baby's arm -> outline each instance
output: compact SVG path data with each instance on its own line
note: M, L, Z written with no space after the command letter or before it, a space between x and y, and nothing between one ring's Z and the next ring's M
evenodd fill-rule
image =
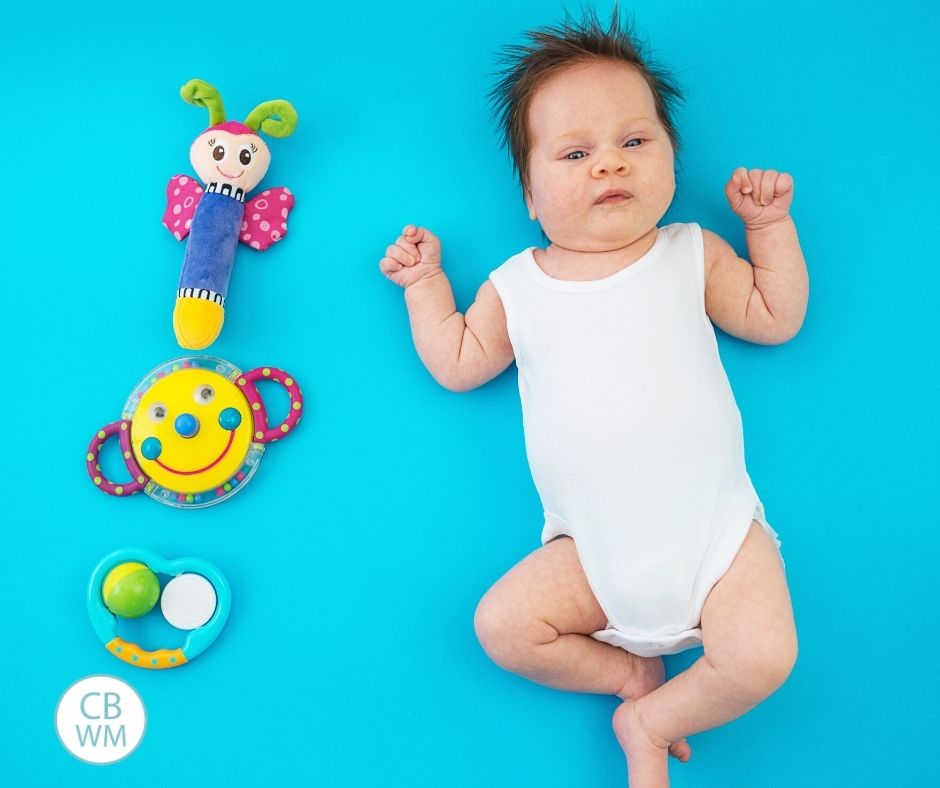
M453 391L466 391L481 385L495 377L508 367L514 358L502 303L492 283L488 281L482 285L473 304L464 315L457 311L452 289L441 267L441 248L439 240L428 230L408 225L380 262L380 270L390 279L404 288L414 342L420 358L434 378L443 386Z
M731 207L745 221L747 246L751 262L740 259L729 244L713 233L704 230L706 284L705 303L707 315L722 329L738 337L762 344L780 344L794 337L802 325L808 299L808 275L793 220L789 214L793 193L793 178L785 173L737 168L724 189Z

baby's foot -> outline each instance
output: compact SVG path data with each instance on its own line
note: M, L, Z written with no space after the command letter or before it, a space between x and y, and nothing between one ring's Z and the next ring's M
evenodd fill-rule
M662 657L641 657L626 651L632 662L632 670L618 695L622 700L637 699L648 694L663 684L665 680L665 671Z
M663 684L665 680L665 671L662 657L644 658L628 652L634 662L634 669L630 678L618 695L623 701L635 700L648 694ZM692 752L687 740L683 738L669 745L669 754L673 757L684 763L690 760Z
M664 742L657 742L645 729L636 712L636 701L627 700L617 708L613 716L612 724L618 741L626 756L628 772L628 784L630 788L669 788L667 748Z

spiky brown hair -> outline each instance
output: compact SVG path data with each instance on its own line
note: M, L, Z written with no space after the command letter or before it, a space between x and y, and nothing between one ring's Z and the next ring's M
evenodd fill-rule
M629 64L645 79L652 93L658 118L663 125L676 152L679 146L679 136L672 117L675 106L684 100L673 74L652 61L645 46L637 39L632 21L622 19L615 4L607 28L602 24L594 10L583 10L581 20L574 20L568 14L561 24L539 28L525 34L526 43L503 47L500 51L498 82L489 94L490 106L503 134L503 146L508 147L520 182L524 188L528 187L528 159L531 145L528 113L534 94L553 75L573 65L596 59L606 59Z

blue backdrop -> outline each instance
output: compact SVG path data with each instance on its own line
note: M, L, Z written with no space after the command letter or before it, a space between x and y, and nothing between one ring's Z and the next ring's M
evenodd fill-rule
M499 575L539 544L540 508L526 467L514 371L476 392L455 396L434 384L413 351L401 291L378 274L377 261L405 222L423 222L443 238L446 268L464 309L492 267L541 236L528 219L484 103L499 46L561 16L561 3L484 0L467 7L428 2L321 4L287 0L273 7L164 3L152 8L23 2L4 11L0 57L4 87L5 251L3 301L8 378L3 483L4 572L0 664L0 784L17 786L149 784L159 779L206 785L428 786L623 785L626 769L609 727L613 699L557 693L498 670L478 648L471 624L476 601ZM698 220L744 251L742 228L726 204L721 187L738 164L789 170L797 181L794 211L812 277L810 311L800 336L780 348L757 347L721 335L720 348L744 418L749 470L783 542L801 642L799 663L784 689L740 721L693 738L693 761L672 767L673 786L936 786L930 750L938 728L935 613L937 547L937 249L937 9L924 3L674 2L630 5L660 58L675 69L688 99L678 119L684 140L678 197L666 220ZM270 143L274 161L264 184L288 186L298 198L288 239L262 255L240 249L230 290L225 329L211 351L245 369L270 363L290 370L303 385L309 408L298 433L269 451L255 480L231 502L203 511L175 511L139 495L123 501L100 494L84 476L84 448L97 427L118 417L127 393L150 368L179 354L170 320L183 249L160 225L167 178L190 169L187 150L208 116L179 99L178 87L194 76L217 85L234 119L271 97L291 99L301 115L296 134ZM85 584L99 558L131 545L214 561L232 582L234 609L227 628L209 652L184 669L151 673L118 663L95 639L85 612ZM59 696L74 680L92 673L114 673L136 686L148 710L148 729L139 749L124 762L99 768L74 760L58 742L52 720ZM692 662L694 652L668 659L672 674Z

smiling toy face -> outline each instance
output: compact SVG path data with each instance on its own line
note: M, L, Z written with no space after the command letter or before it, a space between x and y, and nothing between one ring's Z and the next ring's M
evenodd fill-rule
M191 368L176 371L156 381L143 395L132 417L130 431L133 451L143 471L160 486L181 493L196 493L215 488L233 476L244 463L252 441L252 416L248 401L232 381L211 370Z
M232 184L233 189L240 188L247 194L262 180L268 169L271 158L269 148L257 134L236 134L217 128L207 130L196 139L190 150L190 160L200 179L205 183L219 182Z

